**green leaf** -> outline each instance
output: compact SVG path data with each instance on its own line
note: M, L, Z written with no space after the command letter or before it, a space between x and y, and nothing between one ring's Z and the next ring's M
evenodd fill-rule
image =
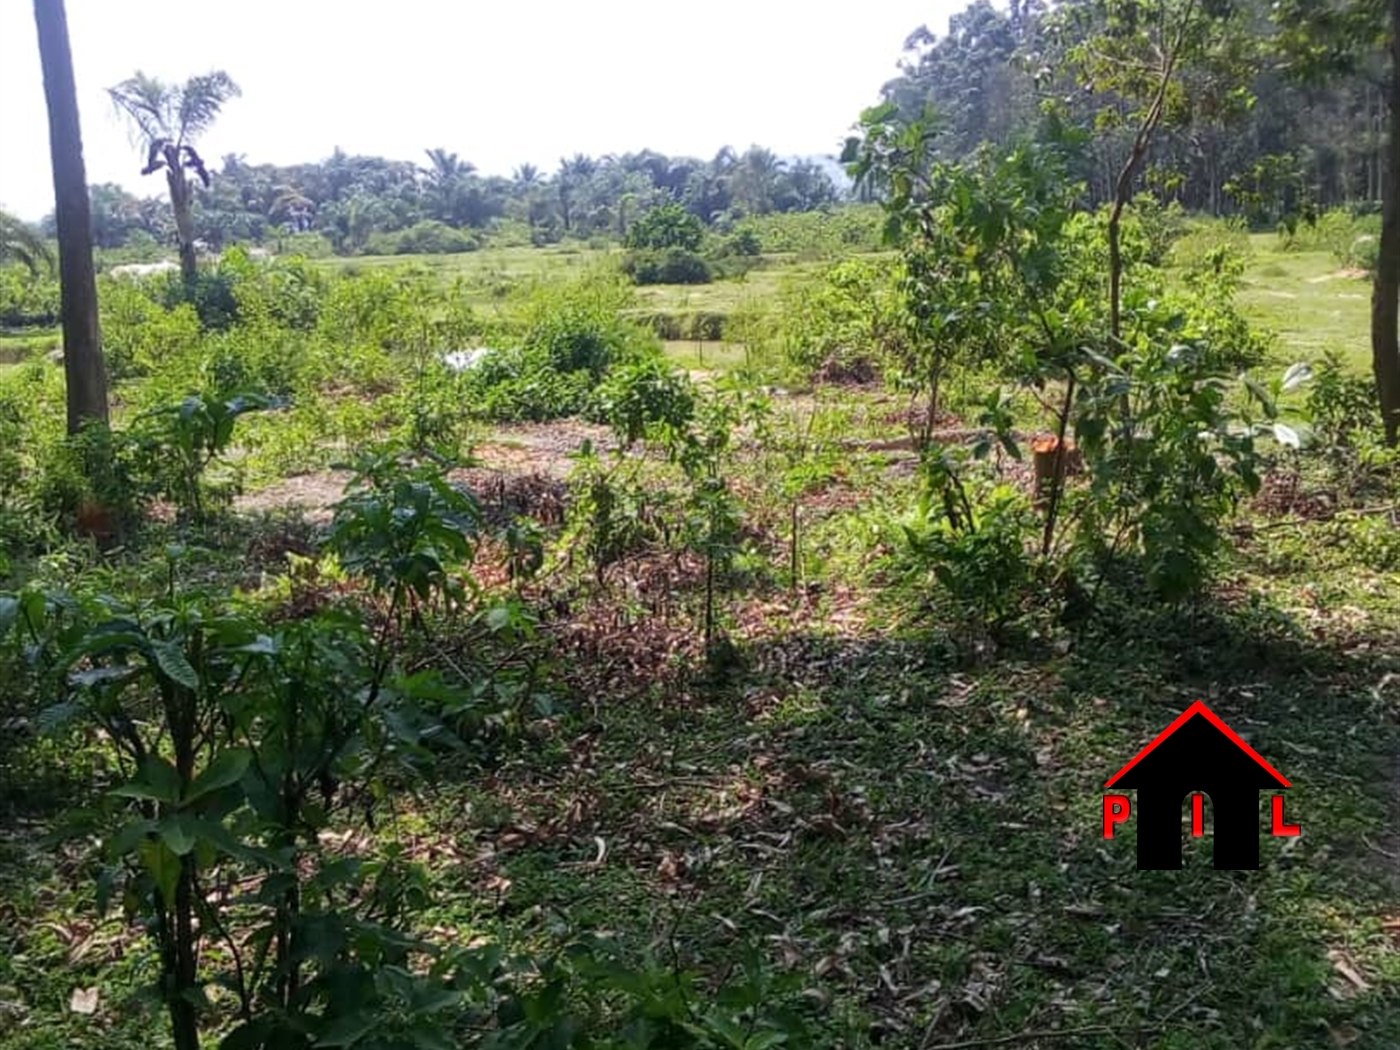
M167 641L151 641L149 647L159 669L164 676L187 689L193 691L199 688L198 676L188 660L183 650L175 643Z
M151 833L155 831L157 826L156 821L143 819L126 824L116 833L108 843L107 850L110 857L115 860L130 852Z
M147 758L134 778L126 784L119 786L110 793L117 797L157 801L169 804L178 803L180 795L180 778L174 767L162 757L152 755Z
M176 812L165 817L159 822L158 829L161 838L175 855L182 856L192 852L199 838L197 825L194 819L184 812Z
M354 1013L334 1019L314 1045L316 1047L349 1047L359 1041L374 1028L377 1022L374 1014L364 1013Z
M154 880L167 906L173 906L180 870L180 860L161 839L150 839L143 842L139 848L139 854L143 865Z
M206 795L238 782L248 769L251 759L251 754L247 749L235 748L222 751L214 759L193 781L185 797L185 803L194 801Z

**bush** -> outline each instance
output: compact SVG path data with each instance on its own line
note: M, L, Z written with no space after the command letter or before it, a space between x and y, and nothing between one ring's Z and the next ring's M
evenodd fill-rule
M695 393L687 376L659 355L620 366L614 370L597 390L591 410L592 417L609 422L624 447L658 431L673 434L683 432L695 415Z
M828 258L853 252L876 251L883 246L882 233L884 222L879 206L871 204L853 204L825 211L778 213L748 218L734 230L737 234L747 231L753 235L763 253L792 253L807 258Z
M839 366L848 371L869 371L872 364L888 362L900 344L905 331L895 263L857 258L834 264L815 277L790 281L781 288L775 327L770 336L790 365L807 377L828 366Z
M562 372L555 368L544 354L516 349L494 353L464 376L461 386L465 410L477 417L496 422L544 421L579 414L588 404L595 382L588 371Z
M1240 223L1202 222L1196 224L1172 245L1170 261L1181 270L1188 285L1197 288L1211 288L1229 293L1237 289L1241 278L1253 255L1247 230Z
M625 284L606 272L596 271L587 274L577 281L538 286L526 292L519 329L519 345L528 353L542 353L552 368L562 372L587 371L595 380L615 361L642 354L655 347L654 342L642 328L621 315L632 303L632 294Z
M377 233L369 238L364 253L369 255L406 254L453 254L475 251L482 245L476 234L454 228L437 220L426 220L401 231Z
M17 327L54 325L59 322L60 290L56 277L46 273L32 273L25 267L18 265L0 266L0 326Z
M1299 229L1286 246L1296 250L1317 250L1330 252L1339 266L1346 268L1370 270L1374 267L1378 251L1379 217L1374 215L1356 215L1344 208L1333 208L1322 214L1312 226Z
M701 256L693 251L676 248L662 250L635 250L628 253L623 263L623 271L639 285L672 284L693 285L711 283L714 275L710 264Z
M937 604L940 596L950 604L957 619L980 622L997 629L1013 617L1028 594L1034 566L1027 548L1035 518L1023 495L1009 485L995 485L972 497L942 466L925 467L925 480L913 510L897 521L890 535L895 570L916 587L922 601Z
M626 243L627 247L638 250L661 251L676 249L691 253L699 252L704 239L705 229L699 218L678 204L670 203L652 208L633 224L627 234Z

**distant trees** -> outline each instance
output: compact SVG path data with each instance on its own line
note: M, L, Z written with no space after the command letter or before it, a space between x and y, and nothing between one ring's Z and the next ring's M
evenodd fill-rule
M191 77L182 84L169 84L138 71L134 76L109 90L109 95L118 112L126 117L141 141L147 159L141 174L165 171L176 232L182 273L187 282L197 276L192 175L207 189L211 182L210 175L194 143L209 128L228 101L240 94L239 86L222 70Z
M33 0L49 124L59 258L68 433L75 434L91 422L106 423L109 417L106 367L101 342L92 248L92 233L74 74L63 0Z
M91 189L96 243L103 248L120 247L148 236L160 242L203 240L216 249L232 241L261 242L277 234L320 233L338 254L374 250L391 240L401 246L430 243L420 236L384 238L433 222L461 231L484 230L504 218L524 223L536 243L550 243L565 237L623 237L639 218L660 205L676 204L707 225L729 226L748 215L821 209L844 198L824 166L808 159L785 160L758 146L739 154L726 147L709 160L670 156L651 150L599 157L577 154L562 159L553 174L524 162L508 177L484 175L459 155L441 147L426 150L423 164L335 152L323 161L291 165L252 164L235 153L221 158L219 177L206 186L190 158L194 147L180 155L182 183L172 193L188 208L189 238L177 231L181 214L110 184ZM150 92L134 79L123 86L144 121L166 102L148 106L142 100L149 94L163 100L168 88ZM156 131L157 139L178 142L178 116L168 119L175 137ZM156 170L172 171L162 146ZM481 238L468 236L455 241L475 244Z

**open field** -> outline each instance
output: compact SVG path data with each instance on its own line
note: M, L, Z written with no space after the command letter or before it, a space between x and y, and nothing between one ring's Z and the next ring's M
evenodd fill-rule
M1369 325L1370 281L1367 275L1340 269L1334 257L1323 251L1282 251L1276 234L1254 234L1251 239L1254 253L1238 298L1250 319L1278 334L1281 348L1296 359L1313 360L1328 350L1337 351L1358 370L1370 371Z

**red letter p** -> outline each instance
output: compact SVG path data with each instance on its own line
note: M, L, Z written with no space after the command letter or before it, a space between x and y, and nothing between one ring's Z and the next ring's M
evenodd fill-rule
M1114 839L1114 825L1125 822L1129 819L1131 812L1130 802L1127 796L1114 794L1103 796L1103 836L1107 839Z

